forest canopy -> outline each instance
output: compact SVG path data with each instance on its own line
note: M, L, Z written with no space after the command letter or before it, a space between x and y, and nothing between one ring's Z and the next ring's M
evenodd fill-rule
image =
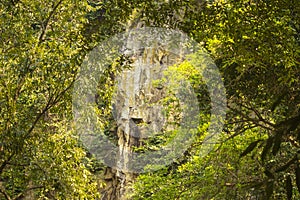
M87 1L65 0L34 1L26 0L2 0L0 6L0 199L12 200L25 199L122 199L106 194L120 191L120 184L114 183L115 179L107 175L108 170L115 178L120 176L113 169L109 169L93 156L82 144L73 122L72 101L72 92L85 57L93 48L117 34L143 27L158 27L181 31L198 43L209 55L219 70L226 90L227 112L219 142L207 156L199 156L203 139L203 133L207 132L209 112L198 113L204 121L198 129L197 139L179 159L159 170L132 175L129 193L121 198L135 199L300 199L300 98L300 0L213 0L194 1L184 0L133 1L117 0L93 0ZM114 60L103 74L95 103L102 112L98 114L107 133L117 145L120 140L119 133L114 135L115 125L110 111L116 76L131 68L135 60L122 56ZM193 87L200 107L210 110L209 98L203 81L188 63L180 62L169 68L186 77ZM135 151L155 151L168 139L169 135L163 134L136 147ZM168 98L167 105L176 110L176 99ZM163 56L159 55L157 63L165 62ZM134 119L136 123L142 124L138 119ZM160 82L156 82L158 92ZM113 189L108 189L111 181Z

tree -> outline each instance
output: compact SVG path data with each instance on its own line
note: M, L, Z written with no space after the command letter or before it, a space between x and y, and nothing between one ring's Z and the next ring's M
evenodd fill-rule
M262 141L253 141L252 146L257 143L261 150L261 166L263 166L266 177L257 184L265 189L265 198L280 198L276 195L282 195L275 192L284 187L282 183L291 173L295 184L287 189L289 194L296 186L296 176L299 163L297 156L299 148L299 96L297 91L299 87L299 68L299 36L297 16L299 12L291 1L274 1L270 3L245 1L247 2L237 2L215 3L213 10L220 14L216 28L211 30L211 34L216 36L208 41L208 46L211 50L224 75L231 113L228 118L228 128L237 134L241 134L247 129L251 130L257 128L268 136ZM242 155L250 152L254 149L249 146Z
M0 49L1 53L0 94L0 197L7 199L38 198L66 199L79 198L95 199L98 195L96 190L102 185L97 183L95 174L91 174L90 169L94 170L96 162L91 162L77 140L77 136L72 126L71 91L80 65L86 52L94 47L105 38L129 29L142 26L156 26L182 30L206 48L222 73L226 87L229 110L220 145L207 157L197 157L207 125L203 124L199 131L199 138L182 159L176 161L162 170L154 173L140 175L136 187L135 198L183 198L187 199L208 198L262 198L266 199L279 198L291 199L299 197L300 180L299 151L300 136L299 55L299 1L293 0L255 1L251 0L179 1L140 1L99 1L81 2L70 0L52 0L45 3L41 1L12 0L0 2ZM157 140L163 141L169 139L165 136L152 140L141 150L156 149ZM110 86L115 69L111 68L107 70L105 82ZM188 80L193 82L201 105L201 90L196 79ZM102 117L103 124L110 124L109 114ZM111 103L105 99L104 107ZM154 191L162 196L155 196Z
M80 147L77 137L72 128L71 95L71 88L76 76L76 72L84 54L84 40L82 35L83 27L87 20L85 16L89 8L86 2L81 2L68 0L34 1L21 0L23 1L1 1L0 6L1 17L0 21L2 29L0 33L1 50L1 77L0 96L1 112L0 139L1 143L0 162L0 198L5 199L69 199L80 198L95 199L98 195L97 189L98 185L87 167L89 161L85 155L85 151Z
M259 155L258 160L252 163L248 170L259 168L263 169L264 175L250 183L243 183L258 191L265 191L261 194L265 199L274 198L291 198L292 194L296 197L300 195L296 189L299 185L299 101L299 3L294 1L208 1L200 3L195 1L191 3L181 2L182 19L178 21L177 15L170 15L171 19L166 23L171 27L176 27L188 33L199 42L203 43L210 52L217 65L222 72L225 82L227 93L229 111L225 130L230 134L229 138L239 137L248 133L258 133L262 136L250 142L248 147L238 153L243 157L254 152ZM150 12L155 12L150 6L143 9L149 11L149 19L156 20ZM184 187L190 187L182 176L179 180ZM174 3L167 2L159 7L170 6L176 4L175 0ZM157 20L158 23L167 24L163 21Z

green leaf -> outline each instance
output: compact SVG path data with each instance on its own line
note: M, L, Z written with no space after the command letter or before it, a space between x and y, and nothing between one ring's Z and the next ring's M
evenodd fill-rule
M272 150L272 153L274 156L279 152L282 141L282 139L283 131L281 131L277 133L274 138L274 142Z
M294 158L289 161L284 165L275 170L275 172L279 172L284 171L291 165L296 161L297 161L297 156L294 157Z
M274 174L269 170L267 169L266 168L264 172L266 176L270 179L274 179L275 178Z
M273 195L274 185L274 181L268 181L266 187L266 195L265 199L267 200L271 199L272 195Z
M258 140L256 141L255 141L251 143L250 144L240 155L240 158L245 156L254 150L254 149L258 144L258 143L262 141L263 140Z
M269 137L266 141L266 143L263 149L261 156L262 161L264 161L273 144L274 139L273 137Z
M285 185L286 189L287 199L290 200L292 199L293 191L293 189L291 177L289 174L286 178L285 183L286 187Z
M299 192L300 194L300 171L299 160L297 164L296 165L295 170L296 180L296 184Z

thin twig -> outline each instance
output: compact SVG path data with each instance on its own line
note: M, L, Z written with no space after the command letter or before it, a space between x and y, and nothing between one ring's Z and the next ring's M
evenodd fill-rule
M63 0L60 0L53 8L53 9L50 13L45 22L44 24L43 22L43 27L41 35L39 37L39 44L38 42L39 46L44 40L44 36L46 33L50 20L56 11L56 10L60 4L61 4Z

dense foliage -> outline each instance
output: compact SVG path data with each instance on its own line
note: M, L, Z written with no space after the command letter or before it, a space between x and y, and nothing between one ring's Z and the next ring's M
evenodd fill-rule
M76 72L82 58L83 37L81 33L86 20L85 16L88 10L87 4L76 1L1 1L0 6L0 22L1 26L0 37L1 64L0 73L1 77L0 96L0 124L0 199L7 199L54 199L95 198L97 194L97 182L86 167L89 162L85 155L85 151L79 146L78 141L71 126L71 88L76 76Z
M81 146L72 125L72 88L80 65L86 53L104 39L120 32L139 26L157 26L181 30L201 44L210 54L222 74L227 92L228 108L226 123L220 142L210 154L204 157L199 156L203 135L207 128L207 123L203 123L199 129L199 139L189 148L184 157L161 170L140 175L135 184L134 199L300 199L300 69L299 65L300 41L300 0L238 0L193 1L183 0L135 1L113 0L98 1L54 0L45 1L13 0L2 0L0 4L0 175L0 199L95 199L99 197L99 189L102 185L95 168L95 163ZM207 98L203 95L202 80L191 76L182 68L171 68L186 76L193 85L198 96L200 108L206 107ZM106 72L107 79L103 80L107 87L112 87L113 80L109 78L117 70L113 64L110 71ZM109 113L104 113L102 119L105 126L107 120L111 120ZM101 110L109 107L110 101L104 98ZM144 148L155 149L155 142L150 143ZM99 94L111 95L100 88ZM122 65L122 60L115 61ZM210 114L205 112L204 118Z

